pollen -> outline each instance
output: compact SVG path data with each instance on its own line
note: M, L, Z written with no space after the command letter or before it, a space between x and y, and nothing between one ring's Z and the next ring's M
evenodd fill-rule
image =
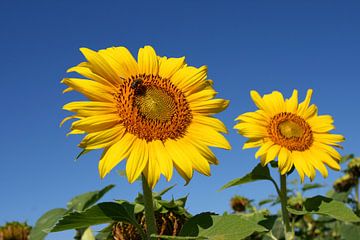
M270 137L273 142L282 146L286 148L291 151L304 151L310 148L313 142L313 134L311 128L307 122L301 117L292 113L287 112L283 112L276 115L272 118L268 127L268 133Z
M184 95L180 90L173 85L169 79L164 79L159 76L146 75L132 77L123 82L123 84L119 86L118 91L114 94L114 98L117 104L118 113L121 119L121 123L125 126L127 131L147 141L173 139L177 139L183 137L186 133L187 128L190 124L192 119L191 111ZM133 84L136 79L141 79L142 81L135 85Z
M157 88L152 86L144 88L145 89L135 96L135 104L139 111L140 115L149 120L157 120L161 122L165 122L171 119L171 117L175 114L176 110L176 104L174 100L167 92L162 89Z

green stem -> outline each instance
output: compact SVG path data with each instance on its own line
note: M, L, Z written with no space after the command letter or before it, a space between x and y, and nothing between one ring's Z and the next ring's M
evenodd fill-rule
M147 236L148 240L152 239L149 237L153 234L157 234L156 220L155 219L153 204L153 200L152 191L148 184L148 183L144 175L142 173L142 184L144 200L145 214L145 218L147 229Z
M280 193L279 198L280 196L281 204L282 216L285 227L285 236L287 240L289 239L293 239L293 235L292 233L290 224L289 219L289 214L286 207L287 205L287 193L286 178L286 174L282 175L280 173Z
M360 208L360 204L359 199L360 201L359 196L359 179L357 179L355 186L355 199L357 203L357 210L359 210Z

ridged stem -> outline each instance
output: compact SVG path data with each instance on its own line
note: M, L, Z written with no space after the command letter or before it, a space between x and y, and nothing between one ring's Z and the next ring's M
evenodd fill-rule
M294 239L293 238L293 236L289 220L289 214L286 207L287 205L287 191L286 174L282 175L280 173L280 196L281 204L282 216L285 227L285 236L286 240Z
M147 236L148 240L150 240L152 234L157 234L156 220L155 218L153 204L153 200L152 191L144 175L142 173L142 184L144 201L145 213L145 218L147 229Z

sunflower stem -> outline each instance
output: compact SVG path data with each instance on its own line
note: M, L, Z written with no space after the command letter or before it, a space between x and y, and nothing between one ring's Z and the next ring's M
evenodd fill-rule
M293 236L289 220L289 214L286 207L287 205L287 193L286 178L286 174L282 175L280 173L280 193L279 198L280 196L281 204L282 216L285 227L285 236L286 240L293 239Z
M359 193L359 179L356 180L355 189L355 199L357 204L356 206L358 211L360 208Z
M145 213L145 218L147 229L147 239L150 240L152 234L157 234L156 220L155 218L153 204L153 200L152 191L144 175L142 173L142 184L144 201Z

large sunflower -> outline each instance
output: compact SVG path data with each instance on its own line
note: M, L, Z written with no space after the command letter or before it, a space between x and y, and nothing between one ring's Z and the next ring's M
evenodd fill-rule
M250 139L244 144L243 149L260 147L254 157L259 157L263 166L277 158L279 171L283 175L290 171L294 165L298 172L302 182L306 174L311 180L315 178L316 168L325 178L329 174L324 164L335 170L340 170L339 162L340 154L332 147L341 147L337 144L345 139L342 135L328 133L334 128L332 116L326 115L318 116L317 108L314 104L310 105L312 90L307 91L306 99L298 105L298 91L294 90L291 98L284 100L283 96L280 92L275 91L262 97L255 91L251 91L251 96L259 110L242 114L237 118L240 122L236 124L234 128L241 134Z
M87 61L69 69L68 72L75 72L82 75L88 79L66 78L61 82L69 86L64 92L75 90L86 96L90 101L72 102L64 105L63 109L74 112L73 116L65 118L63 122L69 119L79 119L72 123L70 134L87 134L79 145L85 151L96 149L104 149L99 165L99 173L102 178L112 170L117 164L126 159L126 174L130 183L134 182L143 172L150 186L154 187L162 173L168 181L172 178L173 165L180 175L188 182L192 177L194 169L205 175L210 175L210 164L217 164L218 160L208 146L230 149L229 143L220 132L227 133L226 128L222 122L211 115L223 111L228 105L228 100L218 99L213 99L217 93L212 86L212 81L207 79L207 66L197 68L186 65L185 58L176 58L158 57L151 45L139 49L137 62L126 47L112 47L97 52L86 48L80 49Z

